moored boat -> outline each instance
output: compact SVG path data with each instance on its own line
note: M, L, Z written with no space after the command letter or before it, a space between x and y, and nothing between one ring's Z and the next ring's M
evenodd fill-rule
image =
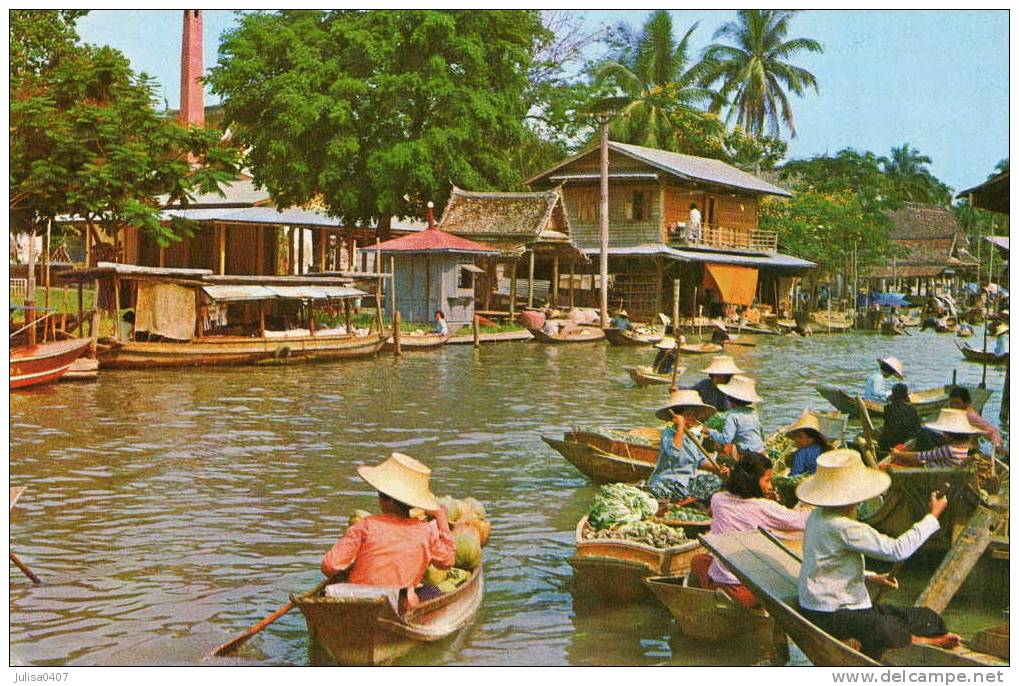
M72 364L65 374L61 377L60 381L96 381L99 377L99 364L98 359L90 357L78 357Z
M1007 364L1009 360L1008 352L1000 356L991 351L982 351L971 347L968 343L959 344L957 340L956 344L966 360L980 363L991 364Z
M540 329L536 329L531 331L535 341L550 344L561 344L594 343L605 339L606 335L602 329L594 327L578 327L571 332L572 333L551 335Z
M699 588L693 582L692 573L680 576L654 576L645 578L645 582L653 594L669 611L676 620L680 631L685 635L698 640L716 642L725 641L734 637L750 634L749 640L764 647L771 641L774 625L768 613L760 608L749 609L739 604L720 589Z
M948 405L948 394L953 386L948 385L911 392L910 401L922 418L934 418L940 410ZM815 389L823 396L838 410L848 415L852 419L859 419L860 413L856 398L835 386L820 384ZM957 384L969 390L973 407L980 412L991 394L990 389L969 385ZM884 404L874 401L864 400L872 419L883 419Z
M815 329L815 333L845 333L852 329L853 324L852 320L845 316L829 315L825 312L814 312L810 315L812 321L821 328Z
M41 343L11 348L9 357L10 389L24 388L53 382L62 377L93 342L92 338L83 338Z
M375 665L388 664L419 646L447 638L466 627L476 615L482 603L484 583L480 565L464 583L451 592L423 602L401 614L399 610L399 600L394 589L340 583L335 591L326 590L315 595L307 594L290 597L305 617L310 638L339 665Z
M429 333L416 335L408 334L402 334L400 338L401 350L429 350L438 348L446 344L451 336L443 335ZM396 348L393 337L389 336L382 347L382 351L392 351Z
M618 346L644 346L653 344L662 340L663 334L659 332L643 334L632 330L622 330L612 327L602 329L610 344Z
M637 386L642 388L651 385L668 385L672 383L672 374L659 374L653 371L652 367L648 366L641 366L635 367L629 366L624 368ZM683 367L680 367L677 378L687 370Z
M584 539L584 533L589 527L587 515L578 524L575 531L576 553L567 560L573 568L577 580L584 586L604 597L616 599L636 599L646 597L649 591L644 581L647 577L684 575L689 572L692 558L704 549L697 540L690 540L678 545L667 548L657 548L636 541L620 539Z
M679 350L685 354L713 354L722 352L724 346L713 343L699 343L697 344L685 344L679 346Z
M649 460L643 450L630 457L610 453L584 442L568 440L560 440L542 436L543 441L562 455L582 473L596 483L634 483L650 476L654 468L658 452Z

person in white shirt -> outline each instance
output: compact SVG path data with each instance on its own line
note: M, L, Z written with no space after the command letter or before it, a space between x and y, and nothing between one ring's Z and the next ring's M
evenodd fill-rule
M690 207L689 219L687 224L688 230L688 240L696 240L699 238L701 225L701 214L696 204L692 203Z
M435 324L432 333L443 336L448 336L449 334L448 326L443 312L440 310L435 312Z
M872 574L866 571L864 556L890 562L900 562L910 557L940 527L938 519L948 505L947 497L936 493L931 495L928 514L897 538L886 536L857 519L859 504L882 494L890 486L890 477L881 470L865 467L859 452L840 448L823 454L817 460L817 472L797 486L796 495L802 502L817 506L807 519L804 535L803 560L798 581L799 606L803 616L838 639L858 642L861 652L877 661L886 649L904 647L912 643L927 643L950 649L959 645L959 636L948 632L942 618L927 607L900 608L873 603L866 584L898 588L898 582L887 574Z

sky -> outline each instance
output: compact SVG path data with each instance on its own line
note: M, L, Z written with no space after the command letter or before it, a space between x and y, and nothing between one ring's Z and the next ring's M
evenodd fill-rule
M907 143L932 158L931 172L958 191L982 182L1008 153L1008 12L1004 10L948 11L819 10L802 12L791 23L790 36L815 38L825 46L824 54L801 53L792 61L816 74L820 93L792 101L798 137L788 141L790 159L835 152L847 146L887 155L892 147ZM179 99L179 73L182 20L181 10L95 10L79 22L79 33L85 42L110 45L124 51L136 69L155 77L168 106L176 109ZM696 21L700 23L691 40L696 54L711 42L716 27L735 18L735 10L672 10L677 37ZM204 11L205 67L215 64L220 34L237 23L234 11L208 10ZM650 11L577 11L588 30L623 21L639 26Z

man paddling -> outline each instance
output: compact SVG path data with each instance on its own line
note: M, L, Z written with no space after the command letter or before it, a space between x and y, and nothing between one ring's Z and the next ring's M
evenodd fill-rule
M350 570L345 582L406 589L408 610L419 603L414 590L423 578L429 564L439 569L449 569L455 561L455 549L446 513L429 489L430 468L408 456L395 452L381 465L358 467L358 474L377 491L382 514L371 515L353 524L322 559L322 573L330 578L345 570ZM427 521L411 517L410 510L414 507L423 509L432 519Z

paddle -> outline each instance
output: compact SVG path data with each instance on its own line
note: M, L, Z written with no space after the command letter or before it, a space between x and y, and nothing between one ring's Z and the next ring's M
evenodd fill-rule
M267 627L286 614L296 606L292 600L278 609L240 635L221 645L212 652L212 656L224 656L233 652L249 639ZM315 595L321 591L338 577L332 577L322 581L311 590L307 595Z
M701 442L689 429L685 429L685 436L689 437L704 456L708 462L712 465L717 473L721 476L721 469L705 448ZM675 417L677 414L670 409L669 411L671 416Z
M9 559L35 584L40 584L41 580L17 557L13 551L9 551Z

